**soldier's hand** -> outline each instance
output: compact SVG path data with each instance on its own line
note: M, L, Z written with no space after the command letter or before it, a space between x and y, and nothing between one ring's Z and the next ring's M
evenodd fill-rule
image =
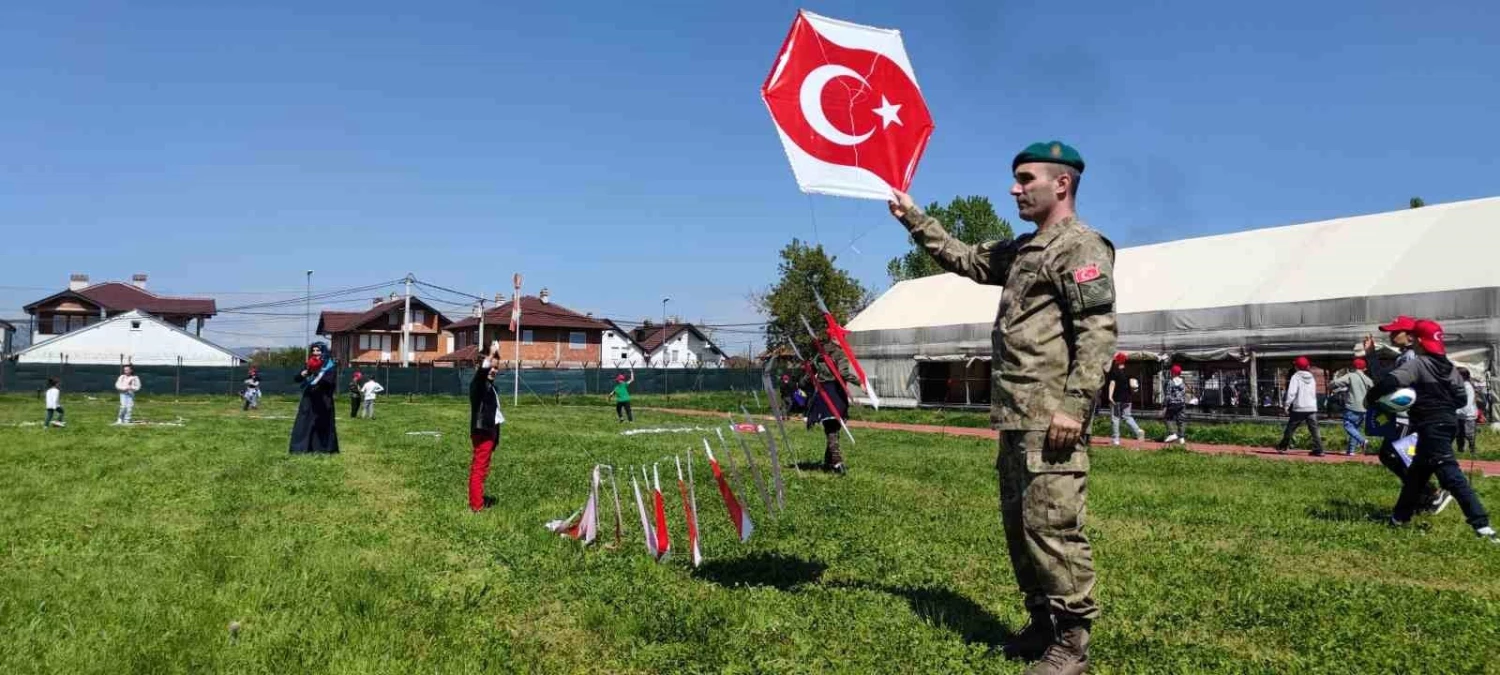
M1047 434L1047 447L1054 451L1070 451L1074 449L1080 437L1082 430L1082 423L1061 412L1054 412L1050 424Z
M909 195L899 190L892 189L893 198L888 203L888 207L892 215L898 219L906 217L905 215L916 208L915 202Z

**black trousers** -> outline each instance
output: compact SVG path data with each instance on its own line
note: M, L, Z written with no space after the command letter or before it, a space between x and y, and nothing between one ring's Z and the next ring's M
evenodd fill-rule
M351 405L351 418L357 418L362 400L361 395L351 395L350 399Z
M1457 424L1446 422L1421 425L1416 448L1416 455L1404 478L1401 491L1392 514L1392 519L1398 522L1408 522L1417 508L1423 506L1429 478L1436 476L1439 485L1454 496L1471 527L1478 529L1490 525L1489 516L1459 466L1453 451L1453 441L1458 431Z
M630 401L622 401L616 403L615 410L618 418L627 419L633 422L633 415Z
M1306 425L1311 435L1313 443L1313 453L1322 454L1324 449L1317 424L1318 418L1316 412L1300 412L1292 411L1285 427L1283 436L1277 448L1281 450L1285 450L1290 448L1295 432L1296 427L1302 424Z

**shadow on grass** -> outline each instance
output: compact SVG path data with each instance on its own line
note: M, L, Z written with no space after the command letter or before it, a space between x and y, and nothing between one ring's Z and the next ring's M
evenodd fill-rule
M998 650L1014 633L1008 626L973 600L946 588L894 586L858 581L834 585L838 587L875 591L900 597L907 602L914 614L932 624L954 632L968 644L982 644Z
M791 468L798 469L804 471L820 472L825 471L825 465L820 461L802 461L791 464Z
M1389 518L1390 508L1365 501L1352 501L1345 499L1333 499L1322 505L1316 505L1308 508L1308 515L1313 519L1337 522L1384 522Z
M792 590L799 586L818 582L827 567L824 563L778 554L757 553L746 557L724 560L710 560L694 571L693 576L725 587L748 586L763 586L785 591Z

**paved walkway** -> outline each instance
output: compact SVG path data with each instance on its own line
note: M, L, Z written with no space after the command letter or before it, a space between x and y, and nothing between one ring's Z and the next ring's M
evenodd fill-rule
M1204 454L1252 456L1270 460L1324 463L1340 463L1353 462L1378 465L1378 458L1372 455L1356 455L1352 457L1331 453L1321 457L1313 457L1305 451L1293 451L1284 455L1271 448L1193 443L1185 446L1186 451ZM856 429L860 428L939 434L962 437L996 438L996 432L986 428L910 424L851 420L848 425ZM1460 465L1466 471L1476 471L1487 477L1500 476L1500 461L1476 460L1460 457ZM666 408L644 408L670 414L722 418L726 415L722 412ZM1154 450L1166 448L1166 444L1149 441L1122 440L1121 447L1138 450ZM1093 446L1109 446L1108 439L1094 438ZM762 421L775 421L770 415L754 416Z

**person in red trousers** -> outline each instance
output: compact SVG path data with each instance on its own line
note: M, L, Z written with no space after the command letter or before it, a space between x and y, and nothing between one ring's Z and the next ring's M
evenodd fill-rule
M500 427L505 421L499 402L499 395L494 386L500 363L499 346L497 342L492 344L489 354L475 371L470 387L470 400L471 410L470 429L473 452L469 475L468 500L470 509L477 513L494 501L484 495L484 489L492 454L498 443Z

